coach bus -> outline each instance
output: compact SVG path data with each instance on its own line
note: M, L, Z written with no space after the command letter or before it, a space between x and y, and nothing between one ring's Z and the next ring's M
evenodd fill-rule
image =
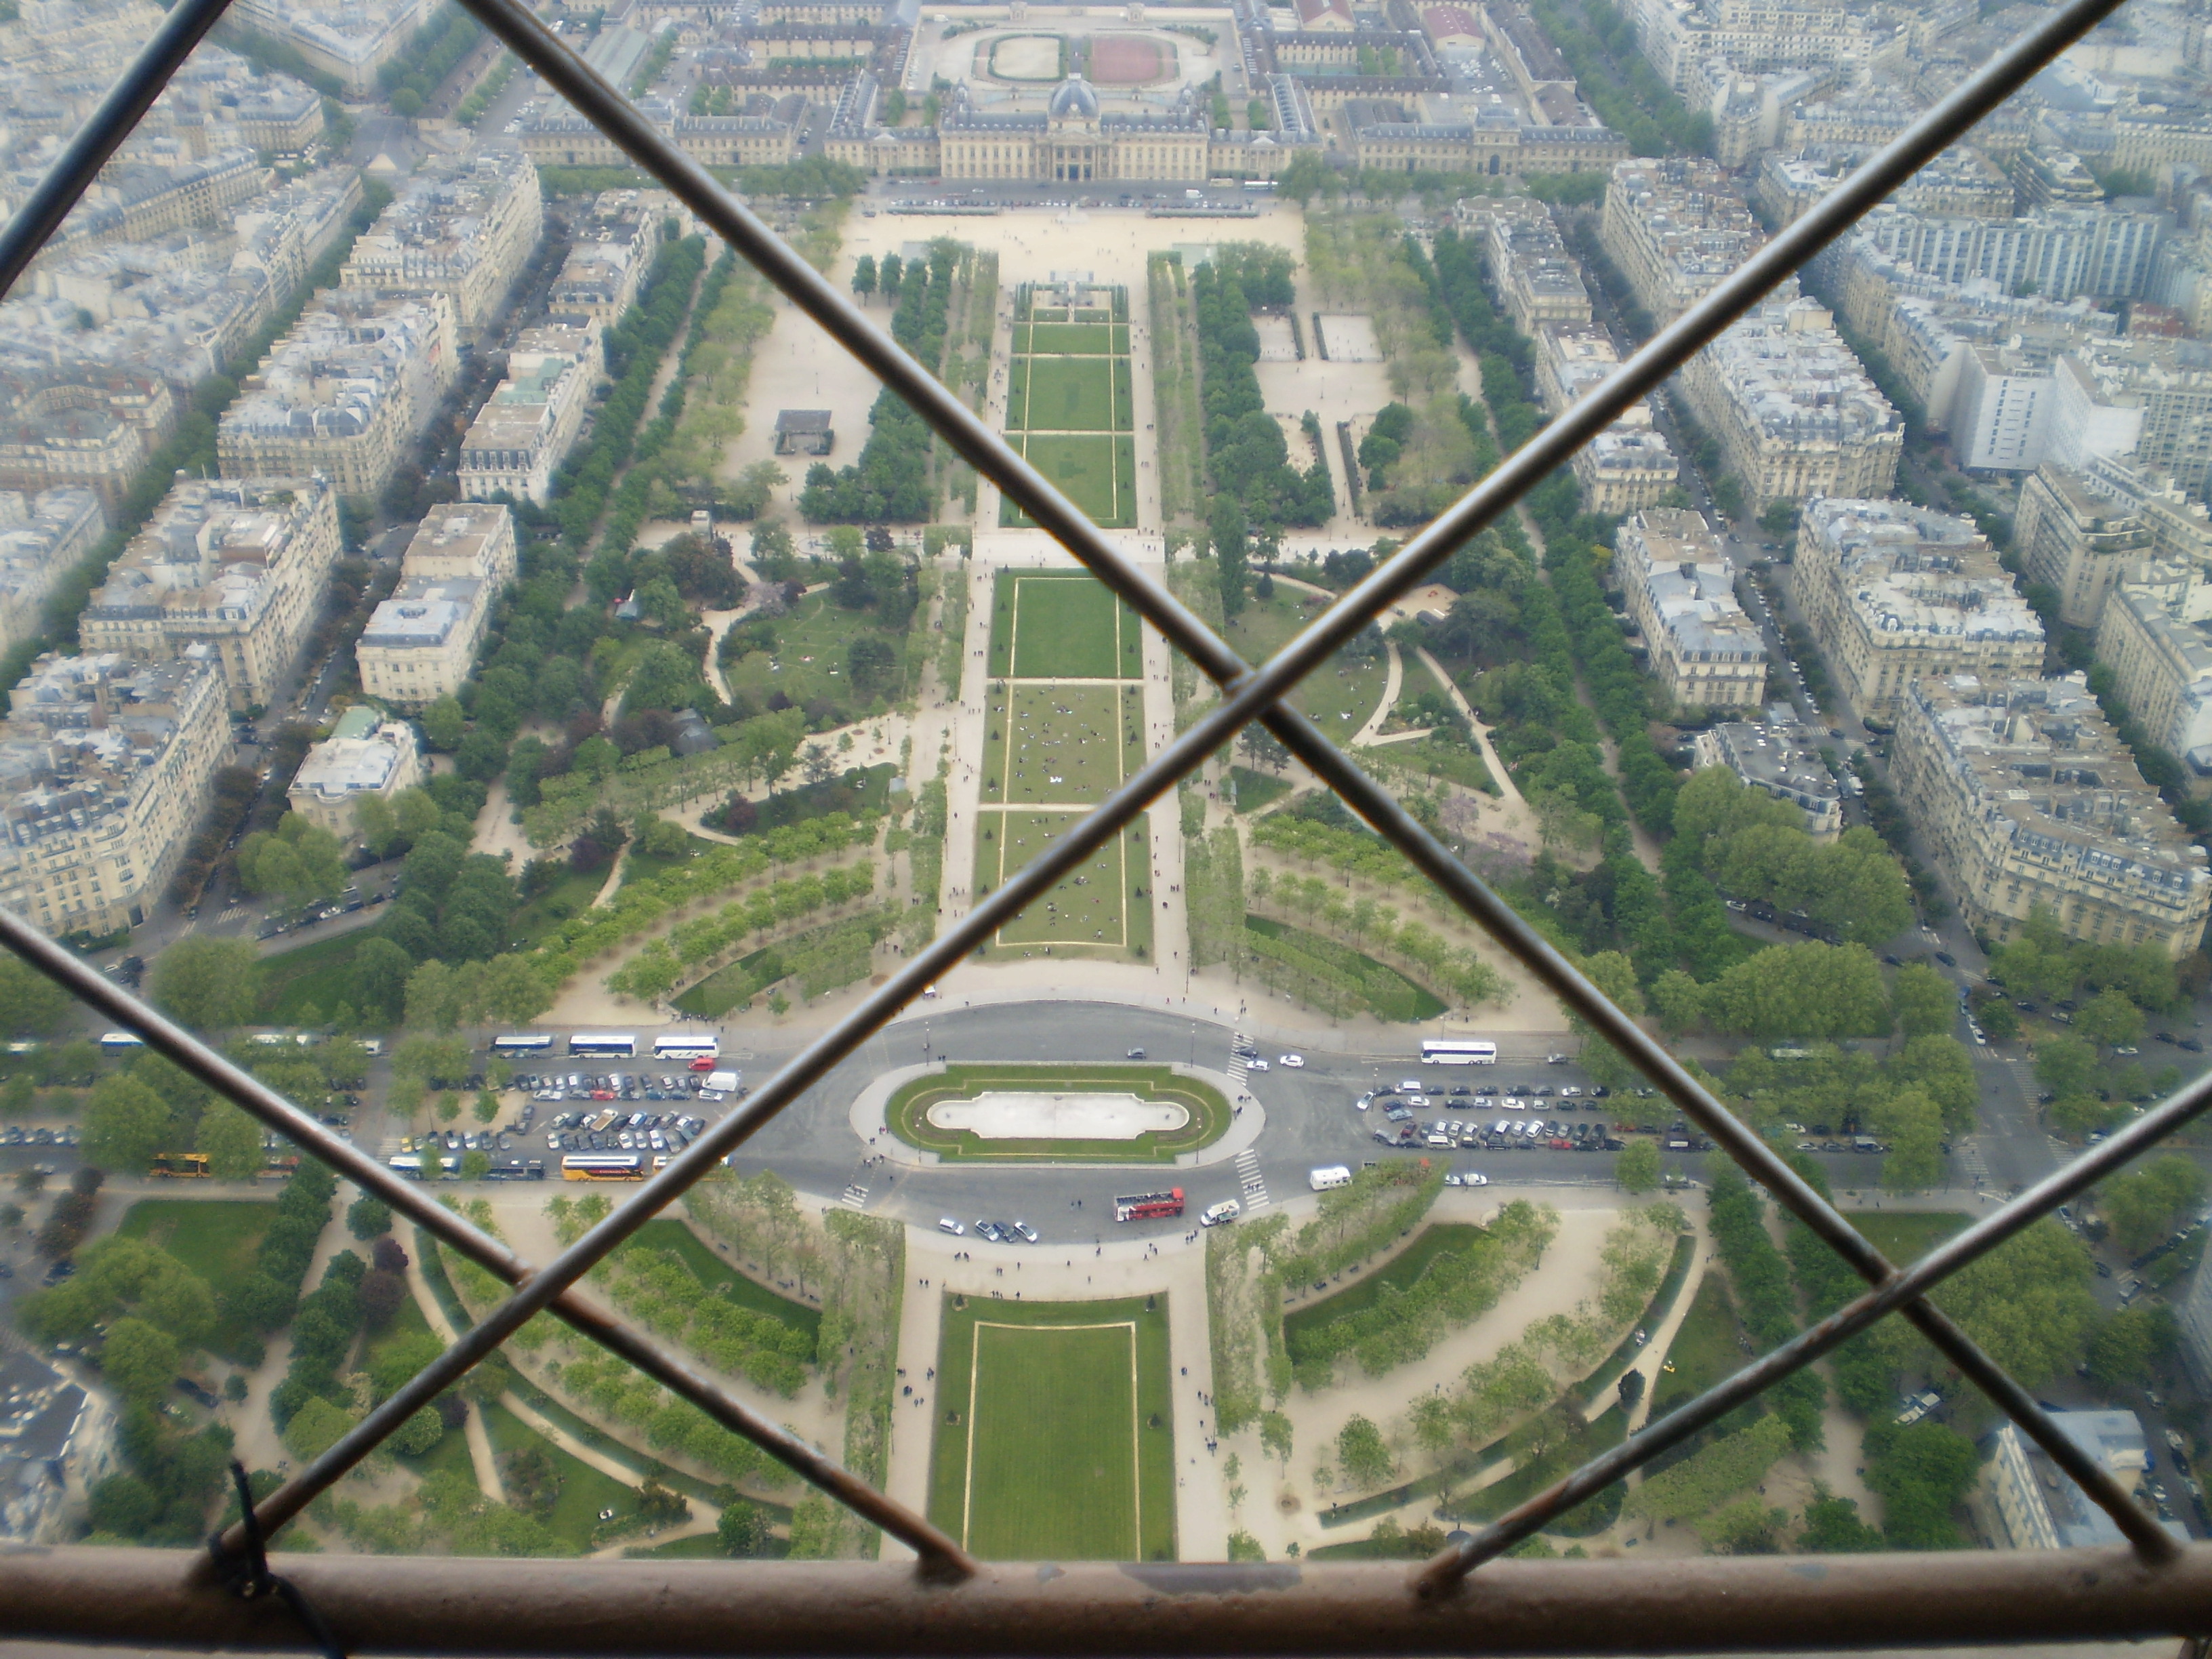
M546 1178L543 1160L535 1159L507 1158L491 1163L483 1178L492 1181L541 1181Z
M568 1038L568 1053L573 1056L620 1058L635 1057L637 1040L634 1034L610 1033L574 1033Z
M1498 1051L1494 1041L1456 1039L1432 1039L1423 1042L1421 1063L1434 1065L1491 1065L1497 1063Z
M658 1034L653 1040L653 1053L655 1060L690 1061L703 1059L711 1060L719 1057L719 1039L710 1033L678 1031Z
M508 1033L495 1036L489 1045L490 1054L503 1058L515 1058L546 1056L551 1054L555 1038L549 1033Z
M144 1040L135 1033L125 1031L111 1031L103 1034L97 1042L103 1053L112 1055L124 1054L145 1046Z
M173 1152L157 1154L153 1160L150 1173L155 1176L176 1178L205 1178L210 1176L210 1156L202 1152Z
M1114 1200L1115 1218L1122 1222L1147 1218L1180 1217L1184 1212L1184 1194L1182 1189L1176 1188L1164 1192L1117 1197Z
M562 1178L566 1181L625 1181L643 1179L646 1173L641 1158L635 1154L582 1154L565 1156L562 1161Z

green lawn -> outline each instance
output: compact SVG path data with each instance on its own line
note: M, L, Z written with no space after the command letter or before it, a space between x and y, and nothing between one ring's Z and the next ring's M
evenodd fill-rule
M1521 1433L1508 1437L1508 1449L1522 1461L1511 1474L1471 1494L1445 1499L1438 1505L1453 1521L1490 1521L1556 1482L1560 1477L1621 1442L1626 1424L1618 1405L1607 1407L1577 1434L1532 1457ZM1588 1537L1603 1530L1617 1519L1623 1502L1623 1487L1617 1481L1545 1528L1544 1531L1567 1537Z
M1164 1297L1072 1304L947 1299L943 1316L930 1500L930 1516L984 1559L1174 1559L1176 1473Z
M906 631L888 632L875 626L875 610L847 611L833 604L827 590L804 598L788 614L775 622L775 650L753 650L723 668L732 690L743 690L757 705L765 706L778 691L800 708L825 702L836 715L848 719L863 716L877 700L857 694L846 672L851 643L866 635L878 637L902 650Z
M1380 652L1367 662L1355 661L1340 652L1301 683L1291 701L1320 726L1326 735L1340 739L1357 732L1380 703L1388 677L1387 656ZM1228 641L1249 661L1259 664L1274 656L1321 611L1327 600L1279 586L1270 599L1254 596L1228 629Z
M1152 929L1148 884L1148 841L1141 820L1097 852L998 933L1000 946L1072 946L1150 954ZM979 899L1044 852L1046 842L1081 823L1081 814L1071 811L984 811L979 814L975 890Z
M763 965L778 947L768 945L727 963L683 991L671 1000L672 1007L697 1018L718 1020L735 1008L748 1005L763 984Z
M582 1462L537 1432L500 1404L483 1407L484 1423L495 1455L536 1442L550 1455L557 1473L558 1494L550 1513L539 1518L575 1554L587 1554L594 1547L600 1510L612 1508L621 1516L634 1513L637 1504L635 1488Z
M267 1200L145 1199L132 1205L117 1231L123 1236L144 1239L177 1259L219 1293L252 1273L260 1242L276 1217L276 1204Z
M632 1547L624 1552L625 1559L722 1559L724 1553L718 1534L708 1532L654 1545Z
M720 1257L683 1221L663 1218L644 1223L636 1235L636 1242L653 1251L675 1251L705 1290L735 1305L769 1316L787 1326L804 1331L811 1340L818 1338L821 1310L787 1297L749 1278L732 1263Z
M1285 1316L1283 1323L1285 1348L1295 1358L1300 1356L1302 1337L1320 1327L1365 1312L1382 1295L1385 1286L1400 1294L1415 1284L1438 1256L1469 1250L1484 1235L1483 1228L1466 1224L1438 1224L1426 1226L1407 1247L1381 1267L1348 1286Z
M1287 779L1240 765L1233 768L1231 774L1236 808L1241 811L1255 811L1287 793L1292 786Z
M1448 1006L1425 988L1387 964L1322 935L1258 915L1247 915L1247 930L1280 940L1310 956L1338 968L1356 982L1355 988L1377 1018L1390 1021L1416 1022L1438 1017Z
M997 678L1133 679L1141 677L1141 639L1136 614L1088 573L1004 572L994 585L990 672Z
M1972 1218L1963 1213L1859 1210L1845 1212L1846 1218L1895 1265L1908 1266L1971 1224Z
M626 886L634 882L646 880L672 870L720 844L696 835L687 835L685 851L671 856L647 855L628 848L619 884Z
M1426 775L1493 795L1502 793L1478 750L1432 736L1401 744L1393 744L1380 751L1392 763L1408 765Z
M351 965L357 951L378 931L374 925L345 934L307 944L265 957L261 961L261 986L256 1020L270 1024L290 1025L304 1024L303 1015L319 1014L319 1024L332 1018L340 1003L352 1004Z
M1009 692L995 693L987 727L982 796L989 805L1092 805L1103 799L1143 762L1141 693L1131 686L1034 686L1015 683Z
M1014 359L1006 420L1008 431L1127 431L1132 429L1126 360L1103 357L1026 356Z
M1129 331L1127 323L1040 321L1013 325L1011 349L1013 356L1126 356L1129 349Z
M1008 441L1096 525L1102 528L1128 528L1135 524L1137 507L1134 436L1081 434L1010 433ZM1002 501L1002 527L1030 527L1035 523L1008 499Z
M555 885L517 909L510 925L510 938L526 948L536 945L562 922L589 908L605 882L606 872L604 869L584 874L565 870Z
M915 1079L898 1089L886 1106L886 1122L900 1139L951 1162L1054 1162L1167 1163L1218 1140L1233 1121L1232 1109L1218 1091L1176 1074L1164 1065L1037 1066L954 1064L939 1074ZM1188 1124L1178 1130L1149 1132L1133 1139L1100 1140L981 1139L968 1130L940 1128L927 1121L929 1109L941 1101L967 1099L994 1091L1120 1093L1180 1103L1190 1112Z
M1654 1421L1740 1370L1748 1358L1741 1343L1741 1329L1723 1274L1710 1268L1701 1279L1691 1305L1664 1358L1675 1368L1670 1374L1662 1368L1656 1380L1650 1415Z

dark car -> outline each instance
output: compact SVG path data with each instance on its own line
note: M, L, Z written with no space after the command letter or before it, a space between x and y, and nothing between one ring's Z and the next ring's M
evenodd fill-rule
M1938 951L1934 953L1936 960L1946 966L1954 967L1957 965L1954 957L1946 951Z

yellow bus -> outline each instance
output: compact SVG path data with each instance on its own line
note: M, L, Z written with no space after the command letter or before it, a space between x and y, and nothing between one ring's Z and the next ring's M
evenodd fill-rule
M567 1181L632 1181L644 1179L646 1172L641 1158L635 1154L584 1154L565 1156L562 1161L562 1178Z
M210 1176L209 1155L202 1152L171 1152L157 1154L154 1159L150 1172L154 1176L177 1178L207 1178Z

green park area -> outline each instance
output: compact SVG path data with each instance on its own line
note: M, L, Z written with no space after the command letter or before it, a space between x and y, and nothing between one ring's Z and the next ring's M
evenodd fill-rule
M1082 433L1016 433L1008 434L1010 443L1060 489L1095 526L1108 529L1133 527L1137 514L1135 442L1133 435ZM1008 501L1002 503L1001 523L1004 527L1032 527L1035 522Z
M1327 736L1340 740L1358 731L1380 704L1388 680L1387 651L1378 632L1371 630L1335 653L1301 683L1291 701L1317 724ZM1274 656L1322 611L1328 600L1279 584L1269 597L1254 596L1228 628L1228 641L1247 661L1259 664Z
M994 678L1100 679L1138 679L1142 674L1141 639L1137 615L1087 572L1000 572L994 586L989 671Z
M1129 349L1129 325L1103 322L1037 321L1014 325L1011 350L1015 356L1126 356Z
M690 1226L678 1220L663 1218L645 1223L637 1231L634 1248L674 1255L697 1281L700 1295L714 1297L732 1305L768 1316L791 1328L804 1333L811 1341L817 1340L822 1317L820 1310L787 1297L750 1278L729 1261L720 1259Z
M889 613L896 626L881 626L887 612L881 602L853 608L837 602L840 585L834 583L800 599L781 617L750 616L732 629L721 646L723 671L734 698L762 708L784 707L773 701L779 694L793 706L823 714L817 725L836 725L863 718L880 703L900 696L911 615L894 606ZM855 646L860 647L860 675L855 677Z
M981 1559L1002 1560L1172 1560L1176 1555L1174 1448L1165 1297L1089 1303L1048 1304L951 1297L945 1301L935 1406L939 1410L930 1484L929 1517Z
M951 1065L936 1075L915 1079L898 1089L886 1107L886 1123L900 1139L947 1162L1010 1163L1033 1162L1169 1163L1218 1140L1233 1120L1232 1109L1217 1090L1158 1064L1087 1066ZM1180 1105L1189 1114L1188 1122L1178 1129L1146 1132L1132 1139L1104 1139L981 1138L968 1129L943 1127L928 1121L929 1109L943 1102L972 1100L986 1093L1114 1094Z
M1149 894L1148 838L1141 818L1062 878L1044 896L998 932L998 945L1128 953L1141 960L1149 957L1152 937ZM1084 815L1072 811L983 811L979 812L975 890L978 899L994 890L1045 851L1050 842L1081 823Z
M1031 432L1126 432L1131 428L1131 373L1126 358L1055 356L1024 356L1014 360L1018 378L1010 388L1007 416L1008 429Z
M214 1287L236 1285L252 1272L261 1242L277 1214L275 1204L270 1201L180 1199L145 1199L132 1205L117 1231L122 1237L141 1239L163 1250Z
M993 691L987 720L981 797L987 804L1090 805L1102 800L1143 764L1141 691L1134 686L1042 686L1016 684Z

